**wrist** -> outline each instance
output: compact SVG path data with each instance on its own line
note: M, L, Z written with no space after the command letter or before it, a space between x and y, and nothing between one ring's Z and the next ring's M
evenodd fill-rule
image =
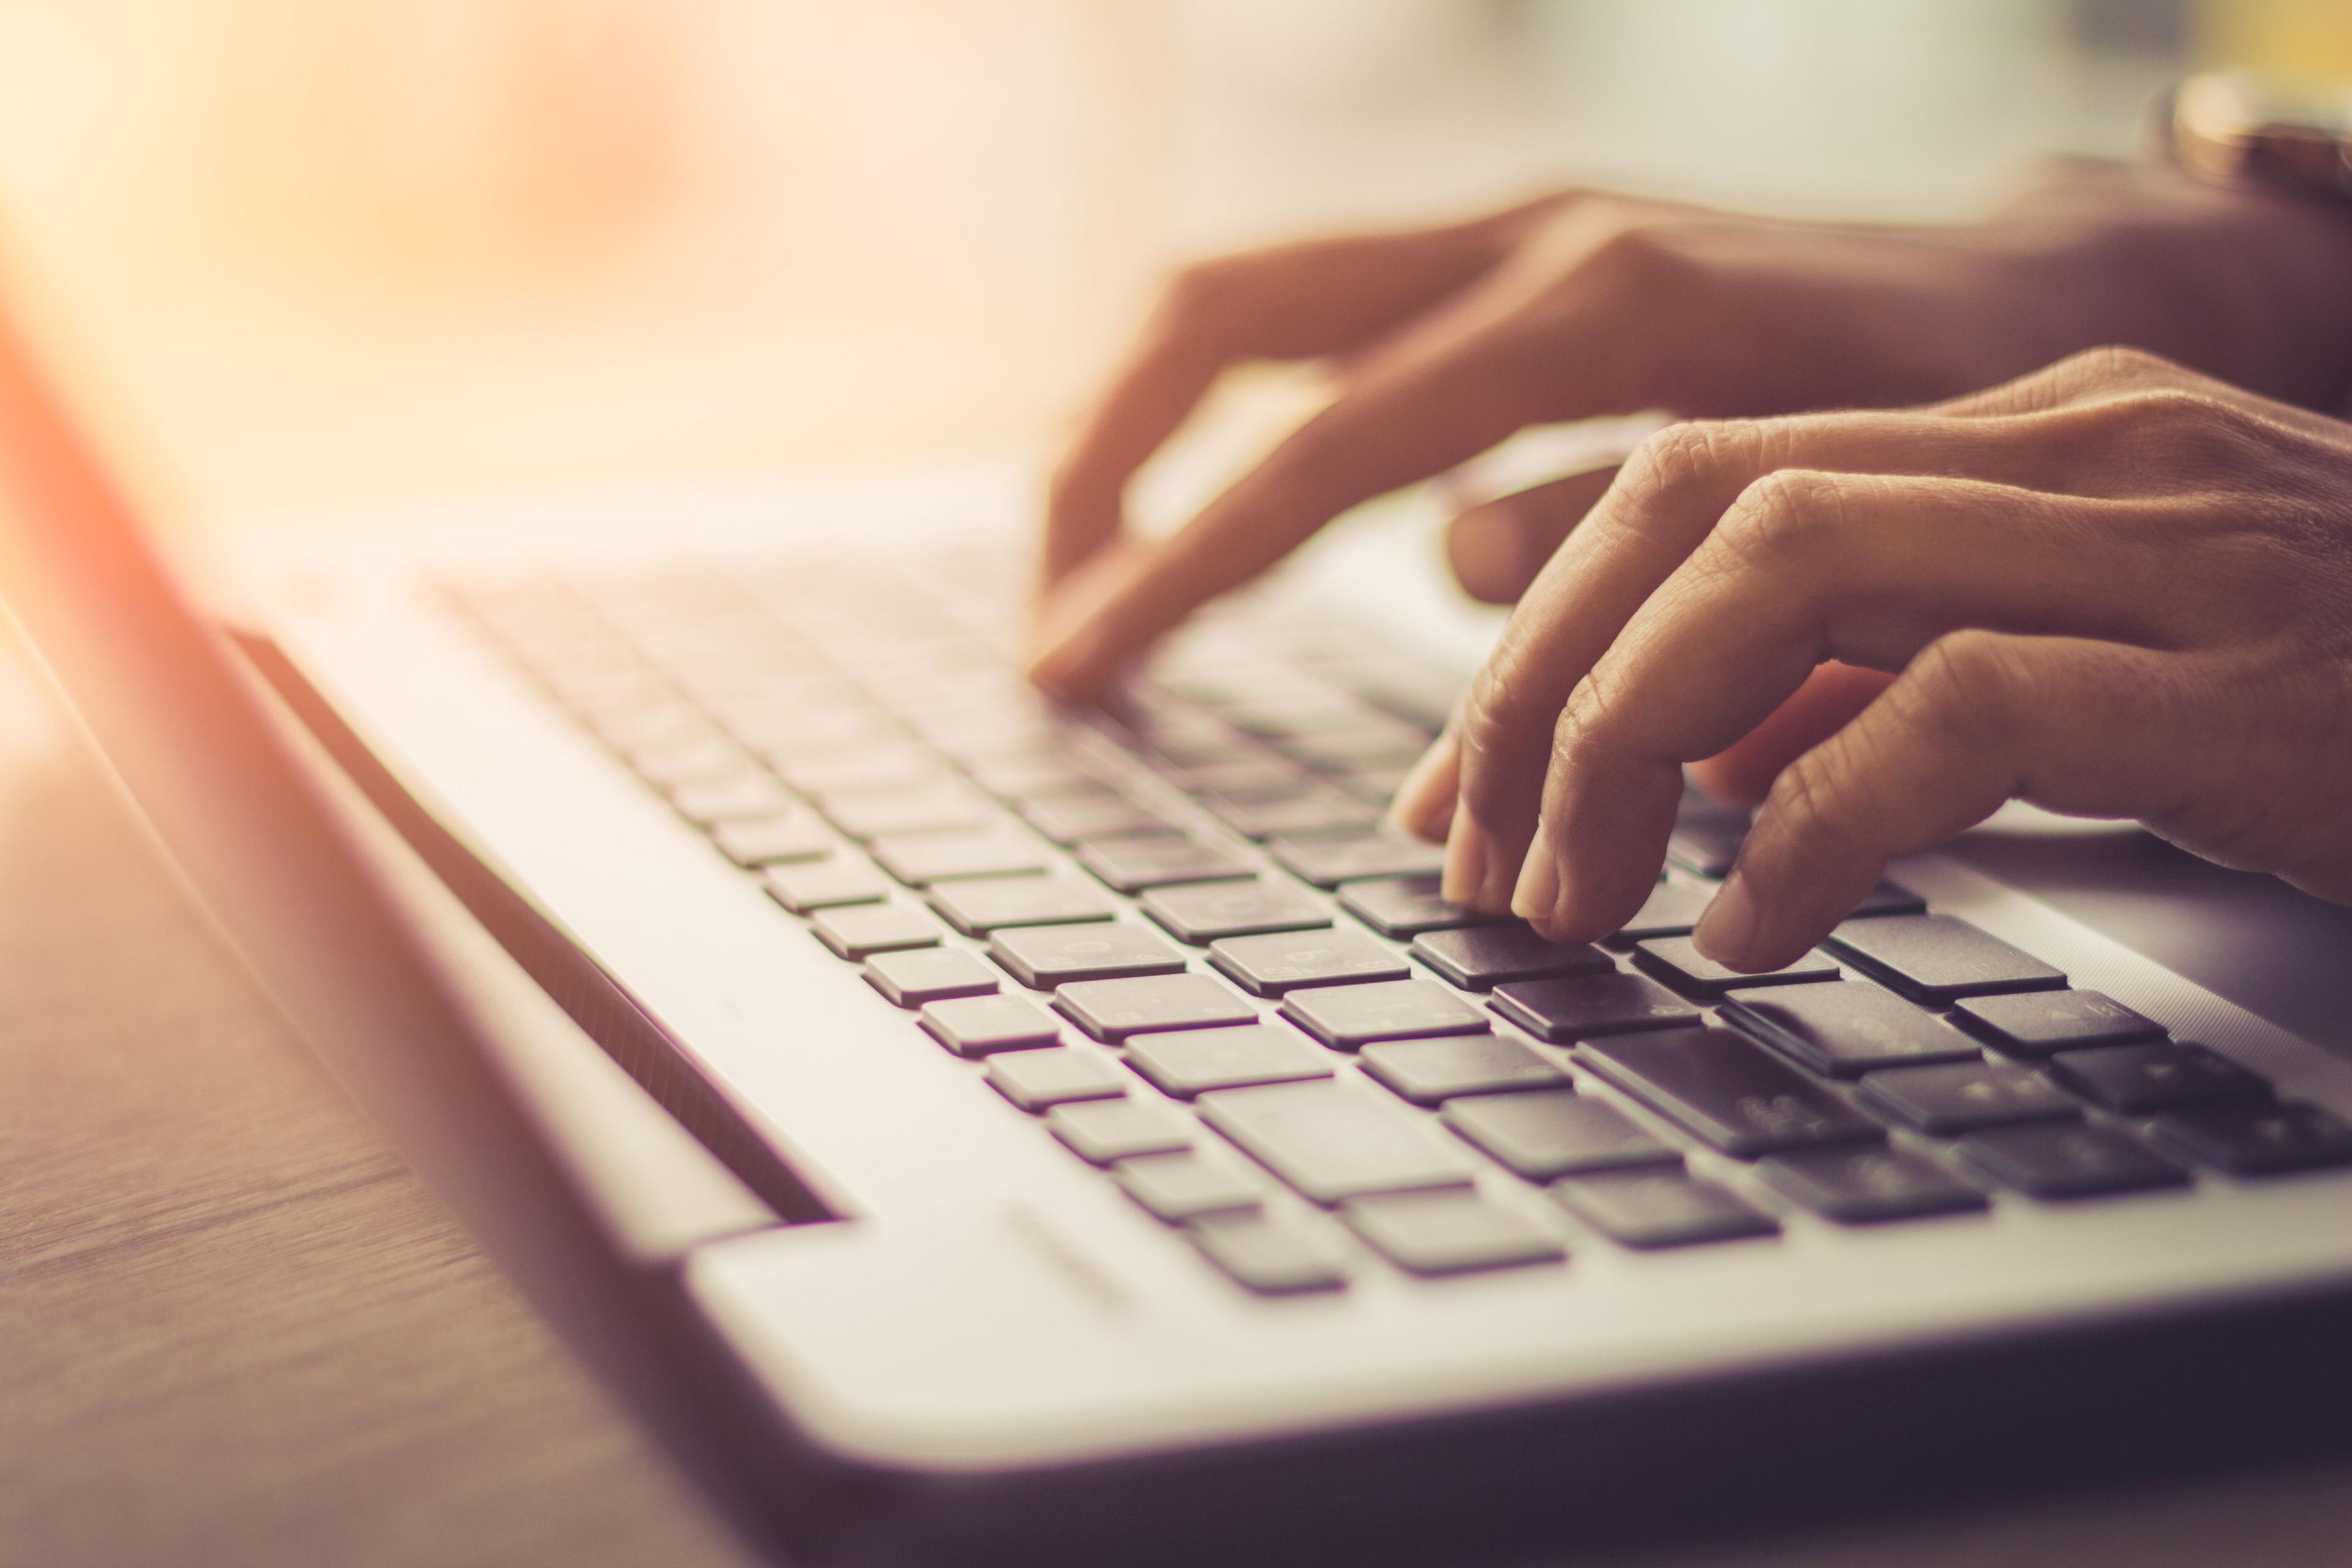
M2142 347L2254 392L2312 407L2336 401L2352 369L2352 210L2262 187L2211 185L2168 170L2109 166L2086 174L2079 166L2036 188L1988 226L1987 238L2044 363L2084 347L2113 342Z

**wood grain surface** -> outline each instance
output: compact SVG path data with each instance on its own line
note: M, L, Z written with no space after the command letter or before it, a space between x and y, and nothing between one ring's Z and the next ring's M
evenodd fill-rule
M43 1568L153 1564L739 1564L747 1561L313 1065L149 847L14 652L0 659L0 1563ZM2014 1565L2297 1568L2352 1561L2352 1468L2336 1462L2126 1494L2009 1506L1638 1558L1652 1568L2011 1568Z

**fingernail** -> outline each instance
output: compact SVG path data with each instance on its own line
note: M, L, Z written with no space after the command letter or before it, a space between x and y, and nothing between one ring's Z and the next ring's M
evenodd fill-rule
M1512 913L1543 925L1550 921L1559 899L1562 880L1545 828L1539 823L1510 898Z
M1694 930L1694 944L1704 956L1732 968L1740 968L1752 952L1759 925L1759 910L1743 878L1735 870L1715 895Z
M1450 902L1475 906L1486 882L1491 848L1489 841L1467 811L1457 811L1448 836L1444 863L1441 882L1441 897Z
M1391 826L1425 840L1435 840L1446 831L1446 818L1454 807L1457 788L1456 749L1450 734L1443 735L1423 753L1394 795L1387 816Z

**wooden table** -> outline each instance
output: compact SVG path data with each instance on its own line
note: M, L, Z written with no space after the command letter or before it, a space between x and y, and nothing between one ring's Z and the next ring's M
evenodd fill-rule
M0 1564L23 1565L518 1563L720 1565L748 1562L314 1066L140 834L57 709L12 655L0 662ZM1941 1568L2343 1564L2352 1548L2352 1466L2339 1461L2130 1495L2068 1499L1640 1557L1646 1568Z

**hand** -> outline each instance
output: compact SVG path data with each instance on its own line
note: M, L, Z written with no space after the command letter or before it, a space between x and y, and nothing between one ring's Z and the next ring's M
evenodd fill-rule
M1213 261L1178 275L1058 471L1051 490L1032 673L1051 690L1084 696L1199 604L1255 575L1348 506L1453 467L1527 425L1654 408L1708 417L1917 402L1987 385L2095 342L2137 342L2258 391L2300 402L2324 395L2352 353L2352 228L2321 206L2252 191L2195 184L2156 171L2072 166L1984 225L1955 227L1881 227L1779 222L1590 193L1559 194L1464 225L1300 244ZM1229 365L1261 359L1323 359L1338 373L1334 400L1173 538L1147 547L1125 535L1120 501L1128 480ZM1491 597L1513 598L1606 480L1548 485L1462 520L1454 537L1457 566Z
M1746 736L1827 658L1897 676L1856 718L1780 773L1731 874L1696 930L1701 951L1742 971L1773 968L1801 955L1861 899L1889 858L1937 845L2016 797L2069 815L2139 819L2166 838L2224 865L2274 872L2323 898L2352 897L2352 426L2240 391L2138 352L2104 349L1938 408L1672 426L1647 443L1529 588L1458 718L1398 796L1399 816L1423 832L1449 824L1445 896L1525 915L1556 941L1591 940L1622 924L1654 885L1683 785L1683 765Z

